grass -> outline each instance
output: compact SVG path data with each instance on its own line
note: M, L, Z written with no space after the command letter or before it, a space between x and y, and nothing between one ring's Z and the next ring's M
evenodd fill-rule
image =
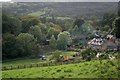
M45 61L40 60L42 59L36 59L24 58L20 58L22 59L18 59L12 60L8 62L5 62L1 65L6 66L10 66L10 65L14 66L27 64L38 63L44 63Z
M62 20L67 19L72 19L68 17L58 17L56 18Z
M60 55L62 55L65 56L63 55L70 56L76 53L77 52L70 51L66 51L68 52L64 52Z
M39 17L40 16L46 13L43 11L36 11L38 12L33 12L28 14L28 15L35 16Z
M41 63L47 63L49 59L51 56L52 55L47 54L49 55L45 55L47 56L47 61L44 61L39 58L40 59L35 59L27 58L23 58L11 60L8 61L3 63L2 65L5 66L12 66L10 65L15 66L28 64ZM70 56L76 52L69 51L67 52L62 52L62 55L65 55Z
M61 20L72 19L69 17L62 17L58 16L60 17L56 17L56 19ZM47 19L52 19L52 17L47 17Z
M43 11L35 11L37 12L32 12L27 15L29 15L39 17L45 14L47 12ZM57 19L62 20L70 19L72 18L66 17L57 17ZM52 19L52 17L45 17L48 19Z
M99 63L101 62L97 60L95 61L85 62L74 64L72 64L57 66L42 67L36 68L32 68L22 69L14 70L2 71L2 78L117 78L118 76L117 64L117 60L112 61L106 60L102 60L102 64Z

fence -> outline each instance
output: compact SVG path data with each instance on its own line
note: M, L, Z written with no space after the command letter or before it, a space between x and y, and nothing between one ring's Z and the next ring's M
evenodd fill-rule
M3 72L5 70L9 70L20 69L31 68L36 67L40 67L53 66L62 65L66 64L70 64L73 63L71 64L76 63L82 62L79 60L76 61L72 61L58 62L53 62L55 63L52 62L46 63L32 64L23 65L13 66L3 66L2 68Z

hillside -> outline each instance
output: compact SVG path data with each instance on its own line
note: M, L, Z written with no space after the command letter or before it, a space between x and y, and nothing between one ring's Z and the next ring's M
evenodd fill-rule
M120 27L119 22L120 24L120 18L117 14L117 10L118 3L116 2L59 2L40 2L36 3L36 2L31 3L17 2L7 2L2 4L2 44L1 42L2 48L2 78L59 78L74 78L89 78L117 78L120 76L119 72L120 68L118 65L117 60L119 56L120 52Z
M92 2L70 2L72 3L68 2L64 3L59 2L55 3L45 2L47 3L42 2L38 3L31 3L27 2L29 3L4 3L3 6L3 12L8 12L15 15L20 15L27 14L33 12L38 12L42 9L45 8L49 8L50 10L49 9L48 13L51 17L52 15L57 16L66 16L73 17L77 16L82 17L80 16L84 17L95 16L99 16L99 17L106 13L111 12L117 13L117 8L118 4L115 2L109 2L105 3L101 2L102 3Z
M102 60L102 64L100 64L100 61L96 60L97 61L85 62L76 64L72 64L57 66L42 67L40 68L30 68L24 69L14 70L2 71L2 77L5 78L69 78L67 77L72 78L101 78L99 77L106 78L117 78L118 76L117 60L112 61L106 60Z

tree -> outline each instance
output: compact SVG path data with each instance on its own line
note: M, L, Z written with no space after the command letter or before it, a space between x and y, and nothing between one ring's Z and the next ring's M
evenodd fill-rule
M82 27L81 26L84 22L84 20L82 19L76 19L73 24L74 24L74 28L77 24L78 27Z
M81 52L82 58L88 61L89 61L93 58L94 58L97 52L96 51L91 49L92 48L89 48Z
M120 39L120 30L119 32L120 28L120 17L117 17L113 22L112 26L113 26L114 31L113 31L118 39L119 37Z
M36 26L39 26L41 30L42 36L41 40L42 44L47 38L48 28L49 27L44 24L40 23Z
M15 35L7 33L5 33L4 35L3 33L3 36L2 40L3 38L2 43L2 56L3 60L6 59L10 59L24 56L23 52L23 48L22 48L21 44L19 44L15 36Z
M44 24L40 23L36 26L39 26L41 30L42 33L46 35L48 30L48 26L47 26Z
M108 59L109 59L109 55L107 54L102 54L100 55L99 56L99 60Z
M72 21L65 21L64 27L65 25L64 29L65 31L69 31L70 29L71 27L72 29L73 25L72 27L73 23Z
M37 43L34 47L35 58L38 58L40 53L42 53L40 45Z
M64 50L68 47L66 46L71 44L71 42L70 33L66 31L62 32L60 32L58 36L57 43L57 48L61 50Z
M47 21L46 16L42 17L40 19L42 23L46 23Z
M102 28L102 30L107 32L108 31L109 31L110 26L106 25Z
M5 33L15 34L16 35L20 33L22 28L22 23L17 17L9 16L5 14L3 14L2 17L2 32Z
M56 23L56 17L52 15L52 17L51 22Z
M58 34L62 31L61 30L51 27L50 28L48 31L47 37L50 38L53 34L57 40L57 38Z
M75 36L80 34L80 30L79 30L78 26L75 26L72 30L72 34Z
M32 34L26 33L20 33L17 37L17 39L22 46L24 50L24 54L27 56L32 54L33 52L34 46L36 42L36 40Z
M101 26L104 27L106 25L110 26L111 30L112 28L112 23L116 17L117 16L113 13L105 13L103 17L101 22Z
M39 26L32 26L29 31L30 34L31 32L32 36L33 34L36 39L37 37L37 42L40 43L42 43L43 40L43 36L41 30Z
M50 44L51 48L55 49L56 47L56 40L53 34L50 40Z
M22 22L22 32L28 32L28 31L30 27L36 25L40 22L39 18L32 16L24 16L20 18Z
M62 52L57 50L53 53L53 54L51 58L51 60L55 60L56 62L60 62L62 58L61 58L60 54L61 56Z

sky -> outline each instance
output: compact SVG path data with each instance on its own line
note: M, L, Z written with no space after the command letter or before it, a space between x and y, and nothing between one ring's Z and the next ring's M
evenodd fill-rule
M11 2L9 1L16 2L119 2L119 0L0 0L0 2Z
M10 1L12 0L0 0L0 2L5 2Z

